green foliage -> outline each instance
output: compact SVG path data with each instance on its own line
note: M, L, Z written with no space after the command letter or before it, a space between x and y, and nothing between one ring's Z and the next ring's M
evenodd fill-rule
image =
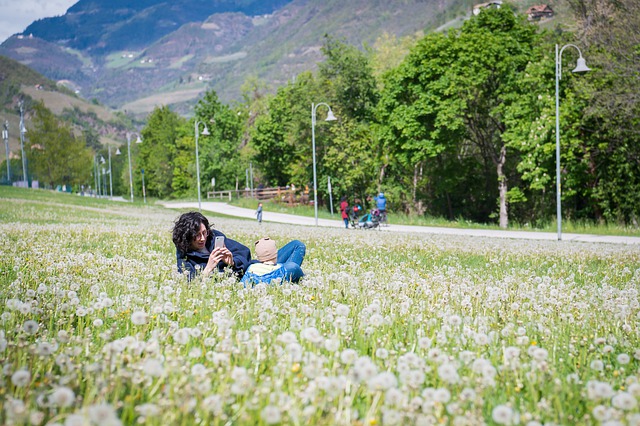
M252 147L256 150L252 160L261 171L266 184L282 186L292 183L300 187L312 181L311 160L311 99L315 96L317 84L311 73L301 73L295 81L280 89L274 97L269 102L268 113L257 118L251 132Z
M215 91L209 90L195 107L195 118L199 123L199 147L201 182L201 190L206 192L207 188L211 188L211 181L214 177L219 188L226 188L235 187L236 181L244 178L248 164L241 164L240 146L244 128L240 115L225 104L221 103ZM202 135L205 124L209 131L209 136Z
M455 203L452 197L457 191L461 202L468 200L472 188L476 189L472 196L475 211L483 212L484 217L494 209L489 203L494 203L500 191L500 211L506 212L506 187L509 177L507 150L502 135L506 129L505 115L519 95L517 84L530 60L533 47L537 40L534 27L526 23L507 8L486 10L465 23L460 31L451 31L448 35L436 34L429 35L420 41L397 69L387 74L379 112L382 138L386 147L395 154L397 163L391 170L406 176L413 171L411 203L419 204L420 187L427 183L433 198L447 198L446 211L438 212L452 214ZM470 181L471 176L483 183L483 188ZM507 216L501 213L500 224L506 226ZM444 186L434 184L443 177L446 182ZM439 172L446 170L455 173L442 176ZM492 180L499 184L492 187L485 185ZM455 190L457 181L463 191ZM457 176L462 169L462 177Z
M135 193L141 186L141 171L144 170L146 191L151 197L166 198L170 196L173 190L174 168L173 163L177 155L177 148L176 141L181 135L180 131L185 120L165 106L155 109L150 116L147 125L141 132L143 144L134 144L135 136L131 137L132 159L132 167L134 171Z
M45 108L43 103L36 103L33 107L34 116L32 122L33 128L29 130L25 150L29 164L30 179L43 181L49 187L54 188L58 185L69 184L74 185L87 184L90 180L89 176L91 171L92 153L86 146L84 139L75 136L69 125L58 121L51 111Z

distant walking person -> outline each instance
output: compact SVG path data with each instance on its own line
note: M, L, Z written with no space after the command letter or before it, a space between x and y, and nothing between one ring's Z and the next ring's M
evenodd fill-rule
M256 214L257 219L259 224L261 224L262 220L263 208L262 203L259 203L255 214Z
M341 199L340 207L341 215L345 225L345 228L348 229L349 225L349 217L348 210L349 206L345 196L344 195Z

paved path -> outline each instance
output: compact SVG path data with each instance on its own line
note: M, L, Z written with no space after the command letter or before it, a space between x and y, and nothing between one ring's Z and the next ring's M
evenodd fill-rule
M423 233L449 235L461 235L498 238L544 240L557 240L557 233L541 232L512 231L477 229L468 229L422 226L392 225L379 228L383 232L392 232ZM605 236L584 234L562 233L562 241L591 242L636 245L640 245L640 237L612 236ZM237 217L255 219L255 211L251 209L241 208L222 202L201 202L202 210ZM263 214L263 221L310 226L315 226L315 218L288 214L271 212L267 210ZM198 204L194 202L165 202L160 204L165 207L177 209L198 208ZM335 220L318 218L318 226L340 228L344 227L344 223L339 218ZM372 230L367 232L376 232Z

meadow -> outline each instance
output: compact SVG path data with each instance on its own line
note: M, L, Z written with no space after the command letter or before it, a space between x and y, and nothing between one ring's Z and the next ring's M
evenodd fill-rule
M363 232L263 223L207 215L219 230L250 247L261 236L269 235L281 245L294 238L306 242L305 277L298 285L273 283L244 289L233 277L221 276L189 282L175 271L175 255L170 232L178 211L42 191L0 187L0 425L266 425L281 424L304 425L640 425L640 362L639 327L640 247L635 246Z

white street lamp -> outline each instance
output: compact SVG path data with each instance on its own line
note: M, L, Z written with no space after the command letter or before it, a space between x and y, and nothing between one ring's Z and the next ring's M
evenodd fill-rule
M109 144L108 148L108 152L109 176L110 197L111 200L113 200L112 181L112 175L111 156L111 147Z
M7 182L11 182L10 169L10 165L9 138L9 123L6 119L3 125L2 135L5 145L6 152L7 172Z
M100 182L100 176L102 176L102 182L100 188L103 197L107 195L107 177L105 173L104 167L102 167L102 175L98 174L98 182ZM102 164L106 163L103 156L101 154L100 159L100 164Z
M315 104L312 103L311 117L312 121L312 147L313 169L313 176L314 198L315 222L315 226L318 226L317 187L316 165L315 140L316 111L318 106L323 105L328 108L328 112L327 117L324 121L335 121L336 119L329 105L325 103L321 103Z
M20 99L19 103L20 115L20 132L21 150L23 170L23 178L25 182L27 189L29 186L27 174L27 162L24 150L24 134L26 131L24 124L24 119L23 115L24 109L24 101Z
M198 148L199 126L201 124L205 125L202 133L203 136L207 136L210 135L209 131L205 123L195 120L195 135L196 157L196 161L197 181L198 201L199 211L201 211L201 204L200 181L199 158Z
M130 187L130 201L133 203L134 196L133 191L132 172L131 153L130 149L131 139L132 134L135 134L137 137L136 142L137 144L142 143L142 140L139 134L127 132L126 138L127 136L128 156L129 167Z
M573 47L578 50L579 56L576 68L571 71L574 72L585 72L591 70L586 66L586 62L582 55L580 49L576 46L572 44L564 45L561 49L556 43L555 50L555 66L556 88L555 96L556 110L556 169L557 209L557 239L561 240L562 229L561 208L561 187L560 164L560 138L559 115L559 80L561 79L562 69L562 53L566 47Z

